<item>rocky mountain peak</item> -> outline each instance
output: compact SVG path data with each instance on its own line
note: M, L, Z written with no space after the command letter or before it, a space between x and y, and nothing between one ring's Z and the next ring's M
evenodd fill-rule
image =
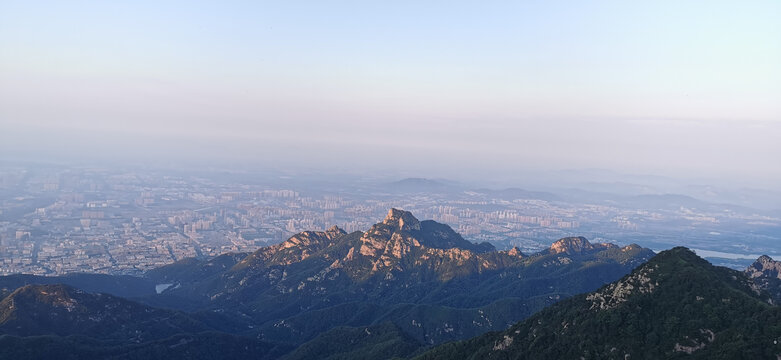
M7 299L12 302L18 299L23 299L22 302L37 302L44 303L55 306L61 306L64 304L71 305L75 303L73 299L73 294L83 294L84 291L72 288L59 284L53 284L51 285L26 285L13 292Z
M508 255L518 257L523 257L525 256L518 247L513 247L508 251Z
M233 268L238 269L246 267L261 267L265 265L275 264L278 265L283 264L287 265L302 261L322 250L334 245L343 236L348 233L336 226L333 226L325 231L304 231L292 236L282 243L259 249L236 264Z
M344 230L335 225L326 230L325 233L330 239L333 239L343 235L348 234Z
M781 303L781 261L776 261L766 255L762 255L752 264L743 271L752 281L757 286L761 289L768 291L771 295L775 303Z
M746 273L752 278L766 277L775 278L781 279L781 262L773 260L772 258L766 255L762 255L751 265L746 269Z
M475 255L495 251L494 247L488 243L474 244L464 239L447 225L428 220L420 221L407 211L391 208L383 222L374 225L362 235L357 246L350 250L343 260L344 265L354 262L365 264L360 276L370 276L379 272L394 271L432 271L443 280L455 275L451 267L462 266L466 263L471 263L468 271L480 271L499 266L492 260L485 260ZM516 260L524 255L518 253L512 258Z
M418 219L414 217L411 212L397 209L391 208L383 221L383 224L396 228L402 231L407 231L420 230L420 223Z
M360 248L358 252L364 256L377 257L384 254L396 259L410 252L414 249L423 247L429 249L455 249L468 250L474 253L481 253L495 251L494 247L488 243L474 244L464 239L447 225L428 220L422 222L413 216L411 212L392 208L381 223L376 224L362 235Z
M585 237L567 237L559 240L553 243L550 248L550 253L557 254L561 253L572 254L577 254L586 251L595 249L595 246L588 241Z
M334 239L336 239L346 234L346 232L336 226L334 226L322 232L320 231L304 231L294 235L278 246L282 248L289 248L293 247L315 251L331 245Z

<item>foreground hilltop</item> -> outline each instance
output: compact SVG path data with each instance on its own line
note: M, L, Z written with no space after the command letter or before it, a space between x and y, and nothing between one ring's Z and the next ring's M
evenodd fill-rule
M772 305L772 298L741 272L714 266L687 249L679 247L661 253L626 276L593 292L576 296L552 306L517 324L504 331L486 334L466 341L443 345L424 354L419 359L552 359L561 358L609 359L644 358L650 359L671 358L720 359L775 359L781 356L781 325L781 309Z
M91 293L65 285L26 285L17 289L0 301L0 358L5 359L186 359L275 359L292 350L290 346L269 343L246 337L216 332L213 328L187 314L177 311L156 308L115 296L99 293Z
M104 339L122 339L139 342L154 338L167 337L183 332L202 332L210 329L180 312L158 309L107 294L93 294L64 285L27 285L17 289L0 302L0 333L24 336L44 334L69 335L81 335Z

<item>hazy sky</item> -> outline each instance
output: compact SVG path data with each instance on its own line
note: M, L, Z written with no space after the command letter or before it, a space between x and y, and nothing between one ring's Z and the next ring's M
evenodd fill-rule
M26 154L84 156L120 153L137 157L189 157L251 159L263 164L366 166L370 163L428 175L498 169L603 167L645 173L728 175L781 180L781 1L379 1L12 1L0 0L0 150L8 157Z

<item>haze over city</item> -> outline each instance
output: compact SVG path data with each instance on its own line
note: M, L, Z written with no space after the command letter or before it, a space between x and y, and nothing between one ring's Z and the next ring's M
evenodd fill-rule
M533 171L600 168L632 173L729 180L735 185L771 187L781 178L781 141L781 44L780 5L777 1L655 2L497 2L489 5L465 2L151 2L51 2L3 1L0 7L0 147L4 160L178 162L285 168L371 171L433 177L479 178L483 175L512 179Z

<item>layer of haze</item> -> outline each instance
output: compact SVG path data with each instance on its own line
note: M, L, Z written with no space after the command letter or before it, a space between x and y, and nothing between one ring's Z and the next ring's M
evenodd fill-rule
M0 150L5 157L179 159L307 167L328 166L363 169L386 168L432 176L466 173L511 173L520 169L601 168L670 175L748 178L771 182L781 178L781 1L514 1L468 2L446 1L217 1L1 1L0 8Z

